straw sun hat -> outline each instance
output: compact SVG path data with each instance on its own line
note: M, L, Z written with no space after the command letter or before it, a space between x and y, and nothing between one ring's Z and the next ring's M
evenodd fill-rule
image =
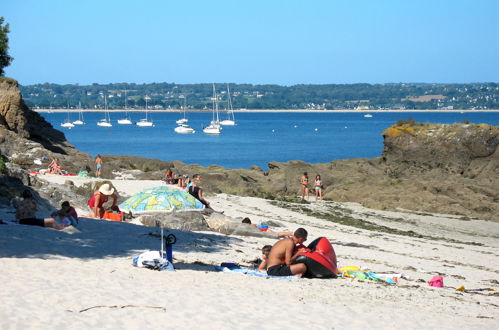
M102 184L98 190L100 192L105 195L112 195L114 193L115 189L108 184L106 183L107 184Z

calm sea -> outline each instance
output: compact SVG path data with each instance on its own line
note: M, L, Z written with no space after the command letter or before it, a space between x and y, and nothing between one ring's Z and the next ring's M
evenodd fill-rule
M214 164L229 168L248 168L255 164L266 170L268 161L278 161L301 160L311 163L329 162L335 159L358 158L370 158L380 156L383 146L382 131L399 120L411 118L417 121L427 123L453 123L465 120L475 123L486 123L499 126L499 113L478 112L474 113L374 113L372 118L365 118L363 113L236 113L237 126L224 128L220 136L212 136L202 133L202 127L208 125L211 118L210 113L191 113L187 115L190 126L196 130L195 134L185 135L174 133L175 121L182 116L177 113L154 113L150 115L156 127L140 127L133 125L117 125L116 120L125 116L121 113L111 113L112 128L97 127L96 122L104 117L104 113L84 113L85 125L69 129L62 128L59 124L67 118L67 113L41 113L55 128L64 132L68 140L79 150L94 156L98 154L131 155L160 159L166 161L179 160L188 164L199 164L205 166ZM144 113L131 113L132 120L136 121L144 117ZM70 114L70 120L77 120L77 114Z

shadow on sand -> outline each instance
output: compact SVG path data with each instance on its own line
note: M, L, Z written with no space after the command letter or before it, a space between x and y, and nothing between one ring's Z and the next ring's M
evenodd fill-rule
M157 250L161 249L160 229L125 223L81 218L78 228L78 232L72 234L68 232L33 226L17 225L0 225L0 258L33 258L50 259L62 257L86 259L113 257L131 257L147 250ZM201 232L194 232L175 230L164 228L164 234L172 233L177 237L177 242L174 246L174 251L186 252L193 251L202 251L206 253L217 253L231 243L241 241L237 238ZM199 270L207 270L207 266L182 264L181 268L187 268Z

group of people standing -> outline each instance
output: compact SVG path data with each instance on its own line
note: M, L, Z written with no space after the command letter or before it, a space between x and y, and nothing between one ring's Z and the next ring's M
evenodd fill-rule
M308 173L304 172L300 179L301 193L301 198L304 199L309 200L309 182ZM323 189L324 189L320 174L317 174L313 183L313 188L315 192L316 201L322 201L323 199Z

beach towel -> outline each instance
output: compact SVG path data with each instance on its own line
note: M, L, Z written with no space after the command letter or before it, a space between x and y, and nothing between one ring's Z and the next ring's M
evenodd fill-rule
M250 269L245 267L235 266L227 267L223 262L221 266L214 266L215 270L223 272L226 272L242 274L260 277L269 278L290 279L301 279L300 277L294 276L275 276L267 275L266 273L262 273L255 269ZM234 265L236 264L231 264Z
M359 267L355 266L345 266L338 269L342 272L342 278L355 278L365 280L370 280L383 282L389 284L396 284L403 274L377 274L373 272L362 271Z

